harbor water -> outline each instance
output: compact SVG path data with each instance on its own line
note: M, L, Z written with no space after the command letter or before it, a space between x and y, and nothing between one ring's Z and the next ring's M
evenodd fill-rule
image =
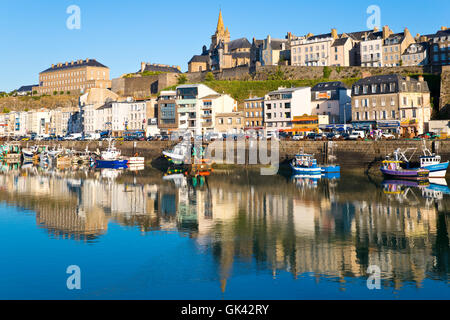
M385 181L381 178L343 172L339 175L327 177L290 176L286 175L262 176L258 172L239 170L215 172L208 176L188 176L174 170L170 176L153 169L137 171L107 169L101 170L74 168L62 170L4 165L0 177L0 231L1 255L0 299L297 299L450 299L450 250L450 191L444 181L420 182ZM80 271L80 288L69 288L71 265ZM374 279L367 270L379 270Z

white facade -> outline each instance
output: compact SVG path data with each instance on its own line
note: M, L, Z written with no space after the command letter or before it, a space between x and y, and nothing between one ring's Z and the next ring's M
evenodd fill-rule
M296 39L291 41L291 64L297 66L330 66L331 45L335 42L333 37L314 37L309 39L302 38Z
M51 115L49 110L45 109L39 109L41 110L31 111L28 112L27 123L26 127L27 133L36 133L37 135L44 134L49 134L50 129L50 125Z
M383 62L383 40L381 36L379 38L371 40L365 40L360 43L361 65L363 67L381 67Z
M292 128L292 121L294 116L311 115L311 88L307 87L299 87L297 88L292 88L288 89L284 88L280 88L276 91L270 92L265 96L264 107L264 121L266 125L266 132L273 132Z
M179 120L178 127L179 131L188 131L194 134L199 135L208 132L213 132L215 127L215 119L216 113L223 113L232 112L237 110L237 102L228 95L218 93L203 84L195 84L191 85L184 85L177 87L177 100Z

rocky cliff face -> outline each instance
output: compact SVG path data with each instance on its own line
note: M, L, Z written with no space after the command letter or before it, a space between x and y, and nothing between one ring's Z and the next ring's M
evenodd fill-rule
M29 96L23 97L10 97L0 98L0 113L7 110L14 111L21 111L37 109L43 108L54 109L61 107L63 108L68 107L76 107L78 104L78 96L68 95L62 95L60 96L55 96L33 97Z

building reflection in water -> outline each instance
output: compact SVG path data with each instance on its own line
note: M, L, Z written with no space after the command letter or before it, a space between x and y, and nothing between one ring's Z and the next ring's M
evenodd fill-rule
M426 278L448 281L449 271L449 217L450 201L447 188L427 185L406 185L396 182L375 183L364 177L343 177L339 180L313 180L300 177L289 179L282 176L266 177L239 171L233 174L215 174L209 177L188 178L182 174L163 176L157 172L135 174L115 171L38 172L34 170L13 170L0 175L1 199L11 204L36 211L37 224L55 238L98 242L107 231L109 222L139 228L143 233L161 230L181 232L194 240L199 250L211 253L216 261L218 277L222 290L226 290L227 279L243 269L233 270L235 263L254 263L259 270L269 270L275 278L281 272L289 272L296 278L313 272L318 282L324 279L341 282L343 287L349 279L357 277L366 278L368 265L379 265L385 285L399 289L407 282L413 282L419 288Z

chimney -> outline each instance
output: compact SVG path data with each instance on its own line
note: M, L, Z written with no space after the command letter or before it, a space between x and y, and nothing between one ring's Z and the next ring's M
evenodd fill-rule
M418 79L419 82L424 82L424 77L423 76L419 76Z
M447 27L443 26L441 27L441 31L444 31L448 29Z
M55 66L53 63L51 67L52 67L52 70Z
M74 65L74 61L71 61L71 65Z
M68 66L68 62L65 62L65 66Z
M411 80L410 76L406 76L406 81L410 81Z
M383 39L385 39L389 37L392 33L392 32L386 24L385 27L384 25L382 30L383 34Z
M145 71L146 63L145 62L141 62L141 72L144 72Z
M177 68L180 72L181 71L181 67L179 66L177 66Z
M379 28L376 26L375 26L373 31L375 32L379 32Z
M331 37L334 39L338 39L338 34L336 29L334 28L332 29L331 30Z
M406 37L408 35L412 37L408 28L405 28L404 31L404 36Z
M87 58L86 61L87 64L89 62L89 58Z

